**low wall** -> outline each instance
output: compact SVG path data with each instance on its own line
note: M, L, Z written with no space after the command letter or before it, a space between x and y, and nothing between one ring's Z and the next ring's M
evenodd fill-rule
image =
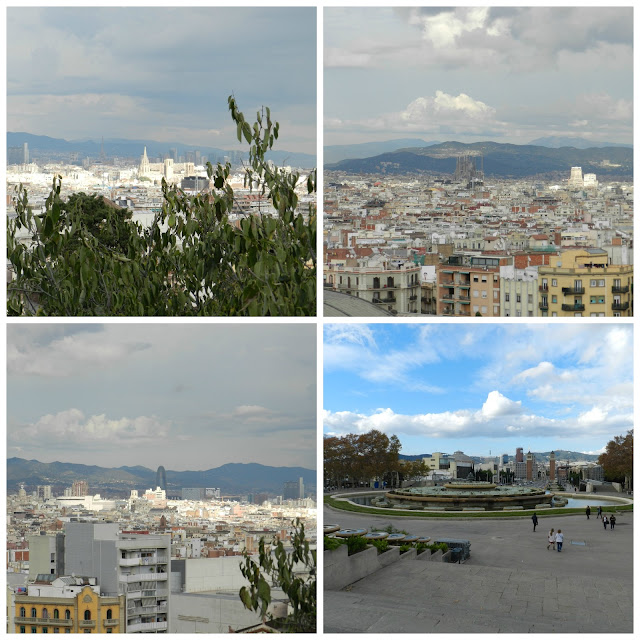
M348 557L348 550L346 545L341 545L336 550L324 550L324 588L330 590L338 590L361 579L385 566L397 561L400 557L399 547L394 547L382 554L378 555L377 548L372 547Z

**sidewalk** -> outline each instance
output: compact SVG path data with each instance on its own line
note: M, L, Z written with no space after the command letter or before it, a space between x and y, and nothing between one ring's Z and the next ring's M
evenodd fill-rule
M401 560L338 592L324 592L324 628L326 633L445 632L580 632L591 633L632 632L633 600L633 513L621 514L614 531L604 530L601 521L592 516L541 517L535 534L530 518L510 520L466 520L389 518L341 512L325 508L325 522L336 522L349 528L392 525L414 534L467 539L471 540L471 558L463 565L427 562L416 559ZM561 528L566 535L562 553L546 549L546 537L550 527Z

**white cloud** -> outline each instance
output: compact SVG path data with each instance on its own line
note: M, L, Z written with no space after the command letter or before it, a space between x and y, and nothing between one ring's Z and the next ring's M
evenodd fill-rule
M47 414L38 419L35 423L22 425L20 429L11 429L8 439L45 447L47 442L54 442L56 446L65 441L78 445L97 443L101 446L114 444L129 445L147 442L154 442L167 436L170 425L154 416L140 416L133 418L124 417L110 420L105 414L88 416L78 409L73 408L54 414Z
M503 395L499 391L495 390L489 393L487 399L483 405L481 412L483 417L490 419L508 415L519 414L522 410L521 405L521 401L513 401Z

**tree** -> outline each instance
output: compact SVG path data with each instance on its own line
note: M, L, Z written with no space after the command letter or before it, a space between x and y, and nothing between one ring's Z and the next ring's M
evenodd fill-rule
M629 489L632 485L633 465L633 429L628 431L625 436L617 436L607 444L605 452L599 456L598 462L603 468L605 472L605 476L606 480L623 482L625 487Z
M316 211L314 205L305 213L299 210L296 189L301 181L300 174L273 166L265 157L279 136L279 124L272 121L268 107L257 113L254 125L249 125L232 95L227 102L240 139L249 144L249 160L245 170L245 183L271 202L278 215L274 217L243 212L229 182L231 164L206 165L212 191L192 196L163 182L163 206L148 229L132 222L128 213L99 199L81 193L65 202L60 195L62 178L55 177L42 214L33 214L26 190L20 186L14 199L16 216L7 223L7 254L16 276L6 289L9 315L85 316L153 316L316 315ZM307 194L316 192L316 170L311 171L306 182ZM237 226L228 222L231 211L245 214Z
M246 551L244 555L244 562L240 567L243 575L249 582L249 587L243 586L238 594L246 608L259 613L263 620L273 620L279 629L288 632L316 633L316 551L309 548L309 544L304 535L304 526L298 518L295 523L292 541L292 550L289 554L280 539L272 551L265 543L264 537L260 539L259 545L258 562L256 563ZM275 620L267 611L272 599L271 586L280 587L287 597L292 611L287 617ZM301 573L297 570L300 566L304 569Z

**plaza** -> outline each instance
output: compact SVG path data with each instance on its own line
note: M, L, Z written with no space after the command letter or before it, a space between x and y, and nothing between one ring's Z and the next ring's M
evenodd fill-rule
M586 515L546 516L539 512L539 523L534 534L530 515L502 518L419 518L351 513L324 506L324 523L337 523L346 528L382 528L389 525L413 534L430 536L433 541L439 538L456 538L471 540L471 557L462 564L431 562L411 554L338 591L324 590L324 633L632 633L633 626L633 512L618 512L615 530L605 529L594 508L588 521ZM562 553L547 548L547 535L551 527L564 533Z

